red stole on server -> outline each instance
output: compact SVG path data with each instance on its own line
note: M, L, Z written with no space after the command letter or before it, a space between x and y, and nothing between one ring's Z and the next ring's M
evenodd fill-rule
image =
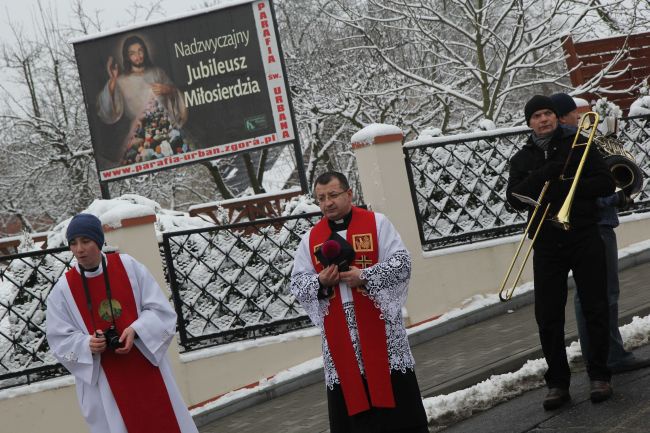
M108 348L101 354L101 365L106 377L128 432L150 432L181 433L161 372L158 367L150 363L135 345L128 354L115 354L113 350ZM107 254L107 269L113 302L117 330L119 334L138 318L138 314L132 288L126 271L118 254ZM91 298L93 319L96 326L103 331L112 324L111 318L106 316L107 296L104 280L104 275L100 275L86 279ZM66 274L66 279L89 334L95 334L81 277L76 268L72 268Z
M324 320L325 336L341 385L349 416L368 410L372 407L385 408L394 408L395 404L390 375L385 326L385 322L381 316L381 312L362 288L351 288L363 364L370 397L370 404L364 386L347 324L342 302L340 287L336 285L333 296L329 301L329 311ZM375 214L360 208L352 207L352 214L346 237L355 251L355 263L349 264L361 268L376 264L378 260L378 243ZM310 236L311 259L317 272L323 270L323 264L318 261L313 252L332 235L327 219L323 218L311 231Z

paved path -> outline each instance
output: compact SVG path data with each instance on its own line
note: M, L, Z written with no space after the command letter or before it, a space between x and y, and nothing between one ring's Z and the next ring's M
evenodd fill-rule
M574 375L570 391L573 400L566 406L556 411L546 412L540 406L546 392L545 387L527 393L443 430L444 433L614 433L648 433L650 429L650 368L644 369L614 376L612 380L614 395L609 401L599 404L592 404L589 399L589 383L585 373ZM650 346L645 346L634 351L637 356L650 357Z
M416 371L423 397L444 394L475 384L493 374L516 370L528 359L540 358L541 354L532 305L526 305L511 312L502 314L419 344L413 350L417 365ZM328 431L327 408L325 398L324 383L320 382L216 420L200 428L200 433L223 433L227 432L250 433L323 433ZM485 418L495 411L499 414L492 421L510 424L514 430L485 430L476 416L444 431L473 432L564 432L569 430L557 426L567 426L566 422L587 424L589 419L602 420L605 415L597 409L607 405L592 407L590 402L576 399L587 395L586 390L580 391L579 386L587 387L586 374L580 373L574 380L575 393L574 404L564 415L547 417L541 406L544 390L536 390L482 414ZM629 268L620 273L621 287L620 314L621 324L629 322L634 315L644 316L650 313L650 262ZM629 399L644 401L645 405L630 414L646 420L645 430L600 428L581 427L571 432L627 432L650 432L650 370L638 375L646 386L625 387L626 380L633 382L637 376L629 374L617 377L615 385L619 391L612 408L625 407ZM567 341L577 339L573 305L571 300L567 305L566 327ZM515 426L512 421L522 418L540 421L535 425ZM620 425L613 421L602 425L611 426ZM526 412L519 406L525 406Z

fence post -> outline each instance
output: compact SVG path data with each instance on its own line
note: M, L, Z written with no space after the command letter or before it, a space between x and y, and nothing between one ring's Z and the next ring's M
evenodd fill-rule
M402 147L404 135L400 128L391 125L379 124L373 124L354 134L351 141L356 156L359 173L359 177L365 201L372 210L385 214L395 226L411 255L413 263L411 294L415 288L414 279L416 271L423 264L422 250L412 197L405 164L405 158Z

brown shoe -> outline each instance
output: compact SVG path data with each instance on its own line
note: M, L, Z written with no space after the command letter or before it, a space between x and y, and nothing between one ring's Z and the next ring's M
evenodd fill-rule
M558 388L550 388L543 402L543 406L545 410L553 410L559 408L571 399L568 389Z
M590 398L593 403L597 403L602 402L610 398L613 393L613 389L608 381L593 380L590 383L591 392L590 390Z

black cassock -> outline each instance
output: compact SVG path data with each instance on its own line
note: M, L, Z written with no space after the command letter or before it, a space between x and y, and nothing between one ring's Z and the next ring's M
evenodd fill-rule
M330 429L331 433L428 433L427 421L418 385L414 371L408 370L404 373L391 371L391 379L396 407L391 409L373 407L369 410L349 417L340 385L335 385L333 389L327 389ZM368 390L364 378L364 384Z

